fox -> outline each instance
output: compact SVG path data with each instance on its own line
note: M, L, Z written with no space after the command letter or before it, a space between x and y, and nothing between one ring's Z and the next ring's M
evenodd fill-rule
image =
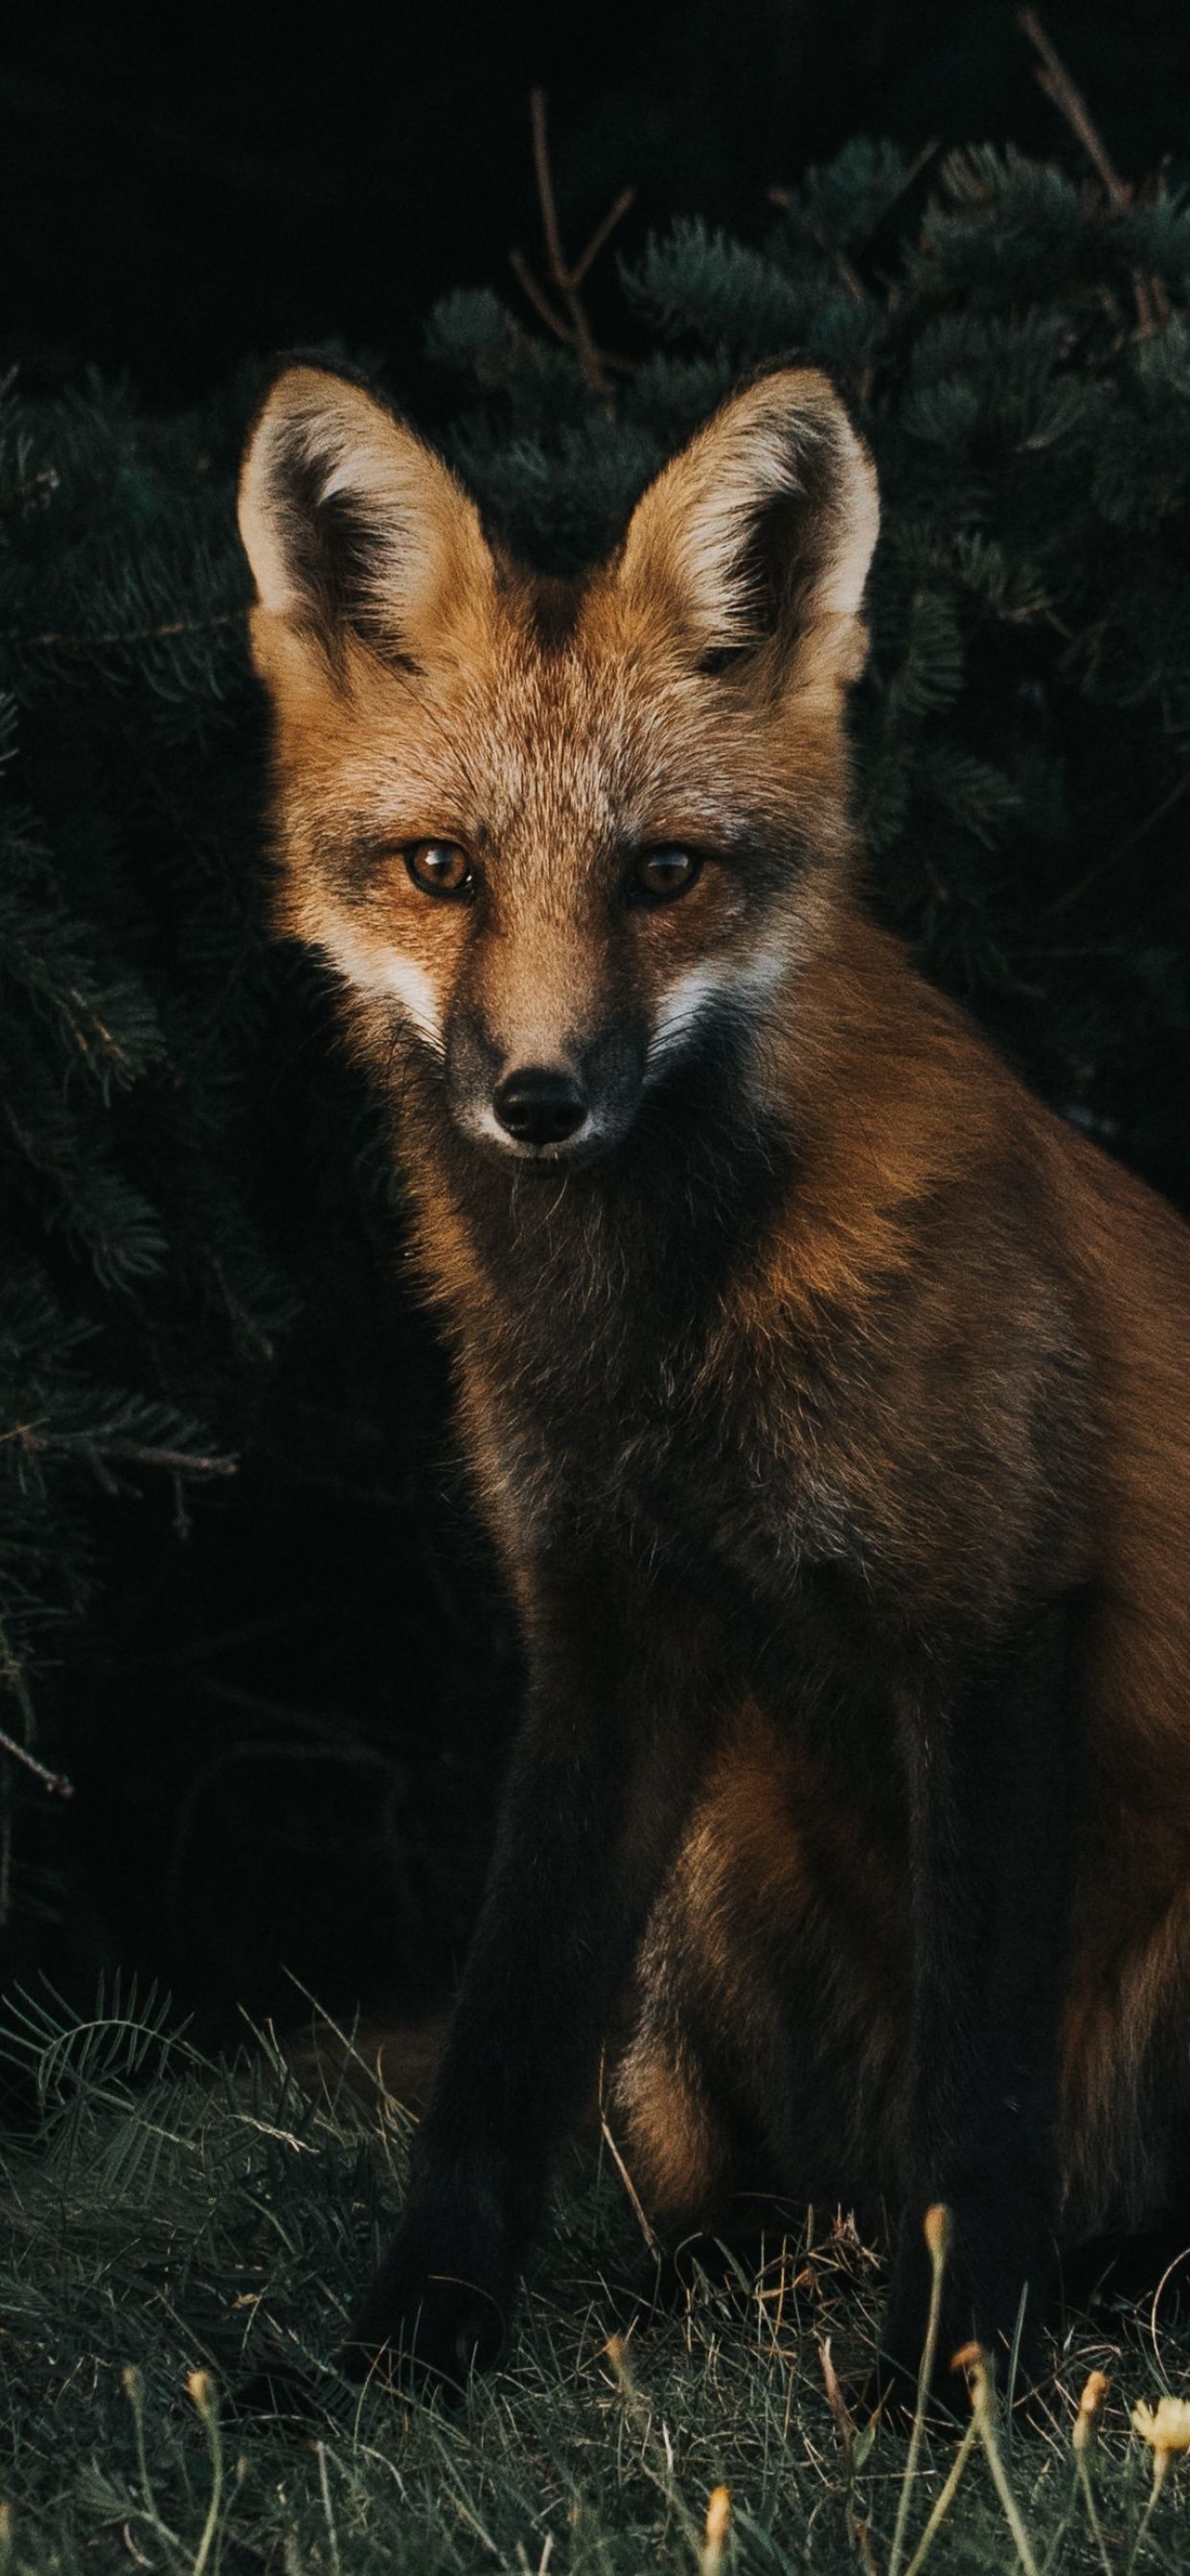
M499 2356L562 2145L614 2044L613 2117L634 2188L662 2230L714 2228L743 2193L891 2214L891 2262L880 2348L890 2387L916 2380L931 2292L926 2213L950 2213L937 2368L970 2339L1036 2373L1059 2251L1187 2209L1190 2100L1190 1231L1157 1195L1034 1095L872 912L855 818L850 694L866 663L865 593L880 521L875 465L840 393L815 367L780 362L736 389L647 485L608 558L566 581L520 564L441 454L360 377L300 358L282 362L249 434L238 520L255 587L250 644L269 711L276 924L330 968L347 1037L381 1090L410 1207L411 1261L451 1353L460 1444L516 1610L529 1675L484 1895L394 2239L351 2316L349 2369L407 2366L455 2386Z

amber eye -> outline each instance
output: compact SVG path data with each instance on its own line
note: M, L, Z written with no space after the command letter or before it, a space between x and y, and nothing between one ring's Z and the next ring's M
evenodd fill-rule
M466 852L455 842L426 840L405 850L405 863L412 881L422 891L435 896L457 897L468 892L473 882L473 874Z
M643 852L636 862L630 882L630 890L637 900L653 904L667 903L688 891L701 872L702 860L698 854L680 845L662 845Z

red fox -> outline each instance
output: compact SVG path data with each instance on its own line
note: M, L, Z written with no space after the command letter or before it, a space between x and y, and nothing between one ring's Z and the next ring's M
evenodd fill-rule
M530 576L492 539L448 466L358 381L302 362L281 372L250 435L239 514L256 586L253 654L271 700L280 926L321 953L341 981L347 1025L386 1094L415 1213L416 1263L455 1356L461 1433L522 1622L531 1680L488 1886L396 2239L353 2322L354 2367L393 2347L448 2379L493 2358L544 2204L552 2159L632 1998L617 2095L629 2166L652 2208L679 2226L712 2222L738 2188L900 2213L883 2345L892 2368L916 2368L929 2290L922 2213L941 2200L954 2219L940 2355L974 2335L992 2349L1041 2318L1054 2248L1186 2204L1190 2113L1190 1234L1158 1199L1036 1101L861 907L850 808L845 693L864 662L863 594L879 520L874 467L838 395L817 371L780 367L732 397L643 493L611 558L572 584Z

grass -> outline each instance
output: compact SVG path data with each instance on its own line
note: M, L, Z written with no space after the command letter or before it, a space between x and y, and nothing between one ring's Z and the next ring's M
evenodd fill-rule
M977 2358L970 2375L976 2410L961 2446L920 2427L916 2442L852 2417L846 2392L870 2344L881 2289L876 2261L845 2222L804 2217L755 2278L706 2279L663 2308L650 2300L654 2269L612 2157L576 2153L562 2181L553 2228L521 2308L507 2364L457 2406L348 2388L329 2365L352 2284L399 2201L409 2121L368 2070L326 2032L299 2074L268 2034L251 2034L234 2062L205 2060L154 1999L127 1995L85 2026L70 2023L51 1997L9 2005L2 2051L19 2065L38 2108L34 2127L7 2141L0 2241L0 2569L58 2576L113 2568L217 2576L268 2568L283 2576L474 2576L491 2569L517 2576L753 2576L795 2568L915 2576L919 2570L1149 2571L1190 2565L1190 2470L1129 2427L1130 2408L1189 2387L1190 2339L1136 2314L1063 2321L1042 2432L1000 2429ZM1079 2418L1077 2401L1092 2369L1110 2374L1111 2390Z

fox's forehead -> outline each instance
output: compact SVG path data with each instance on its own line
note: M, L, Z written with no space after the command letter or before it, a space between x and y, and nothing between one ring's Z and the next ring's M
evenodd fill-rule
M451 829L512 857L565 845L573 851L610 849L639 837L713 831L739 803L739 727L730 743L696 673L652 661L648 666L615 642L577 631L560 644L542 646L511 617L480 653L473 646L417 673L387 673L359 710L355 744L343 748L358 785L364 736L370 804L400 806L402 828Z

